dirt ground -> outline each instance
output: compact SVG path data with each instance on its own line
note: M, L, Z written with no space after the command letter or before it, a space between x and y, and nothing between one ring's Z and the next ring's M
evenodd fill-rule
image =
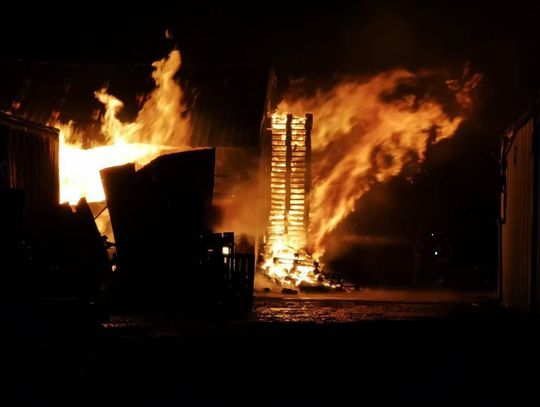
M18 405L163 405L352 405L409 401L435 404L476 402L480 404L505 401L517 405L536 393L540 355L539 317L535 315L511 313L501 309L491 295L467 293L406 292L399 290L375 290L356 293L344 299L328 296L292 296L269 295L256 297L253 313L249 317L188 318L171 315L115 315L97 328L85 328L68 321L55 334L41 335L30 330L21 335L5 334L3 366L9 373L3 381L6 390L0 394L0 398Z

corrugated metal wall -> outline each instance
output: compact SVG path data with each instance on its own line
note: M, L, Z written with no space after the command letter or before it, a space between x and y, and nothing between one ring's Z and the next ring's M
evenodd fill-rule
M50 210L59 203L59 146L58 131L52 128L41 126L14 118L0 112L0 188L10 188L22 190L24 195L27 220L32 223L39 219L42 213Z
M263 122L269 110L275 82L274 73L267 66L249 65L194 66L182 68L181 77L186 95L184 99L188 107L191 118L192 129L191 146L196 147L259 147Z
M533 199L535 176L534 177L536 155L534 149L536 145L533 139L534 135L534 118L530 117L514 133L513 138L505 151L506 165L506 182L502 205L503 214L502 239L502 299L505 306L512 309L529 310L531 306L531 275L533 264L533 232L538 233L533 225L534 216Z

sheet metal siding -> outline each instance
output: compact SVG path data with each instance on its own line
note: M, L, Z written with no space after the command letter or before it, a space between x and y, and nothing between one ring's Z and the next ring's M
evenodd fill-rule
M533 296L532 301L532 308L536 309L536 311L540 311L540 162L538 161L540 158L540 133L539 129L540 117L537 113L532 120L534 120L533 127L533 148L535 149L536 157L535 175L536 191L533 192L536 194L535 210L536 208L536 219L532 219L535 223L533 231L536 235L533 241L533 248L536 252L535 261L532 272L533 274L531 280L532 288L531 292Z
M505 220L503 227L502 240L502 288L503 302L506 307L514 309L529 310L531 301L530 294L533 227L533 185L534 169L533 134L534 127L532 118L516 131L514 142L507 153L506 184L506 196Z
M33 221L39 218L43 212L47 212L59 203L59 147L58 134L55 129L39 126L3 115L0 118L0 187L19 189L23 191L25 196L25 205L29 221Z
M258 147L263 120L269 111L269 105L268 100L272 92L273 72L266 67L254 65L225 65L221 66L203 66L187 67L180 73L180 79L184 78L185 101L191 114L192 130L191 145L195 147Z
M59 119L63 122L73 121L98 141L102 117L95 112L103 113L104 109L94 96L94 92L107 84L111 93L126 102L121 114L122 120L134 120L139 107L136 101L141 94L147 94L154 88L150 76L150 67L145 64L60 64L11 61L2 66L4 74L0 79L0 87L4 90L0 96L0 110L7 111L25 119L43 124ZM195 147L258 147L263 119L269 111L269 101L275 85L275 75L268 66L257 64L213 65L186 65L179 72L178 79L184 89L184 102L192 123L191 145Z

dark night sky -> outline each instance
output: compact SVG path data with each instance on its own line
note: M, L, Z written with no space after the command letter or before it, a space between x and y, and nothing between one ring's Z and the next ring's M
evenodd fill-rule
M471 61L474 69L483 72L486 77L484 89L487 98L505 99L505 105L512 104L539 87L537 75L540 50L535 27L540 19L540 3L516 1L505 3L462 2L405 1L373 1L348 3L334 2L322 5L306 2L274 2L265 9L262 4L244 5L225 3L216 6L206 2L158 7L136 6L122 8L99 2L81 3L72 11L63 6L41 5L28 17L28 7L5 6L3 14L14 16L3 21L0 30L3 39L0 58L22 58L44 60L107 62L148 62L162 57L172 44L163 38L165 27L171 30L187 62L260 62L273 64L281 78L318 73L328 74L339 73L371 72L398 66L413 69L428 67L447 67L457 72L465 61Z
M73 11L64 6L4 6L4 14L13 16L4 20L0 28L2 39L0 58L20 58L52 61L129 62L147 63L162 57L172 45L164 39L164 30L169 27L187 63L214 62L259 62L272 64L282 80L291 76L305 76L311 73L329 75L336 73L372 72L399 66L411 69L430 67L445 67L457 73L466 61L471 61L474 69L485 74L482 90L482 106L486 121L497 128L505 126L523 107L525 99L540 87L538 77L540 48L536 26L540 18L540 3L516 1L510 3L407 1L373 1L348 3L332 2L323 6L313 3L274 2L265 9L259 3L248 6L228 3L213 5L207 2L156 7L136 6L122 8L99 2L81 3Z
M145 63L161 58L172 46L164 37L165 28L170 29L187 63L224 62L258 62L272 64L281 80L298 76L367 73L397 67L412 69L443 67L458 74L466 61L471 61L473 70L485 74L478 92L478 105L472 118L454 138L428 151L425 169L412 186L398 179L388 188L374 190L360 206L362 215L348 224L365 232L411 236L415 232L407 219L444 230L465 248L459 253L475 266L486 258L495 259L495 222L498 204L497 168L499 135L515 116L525 109L539 89L540 47L537 27L540 20L540 2L406 1L397 2L377 1L347 3L333 2L305 2L293 4L289 2L254 3L250 6L225 3L221 5L201 4L166 6L151 4L163 8L158 11L150 10L150 5L110 10L110 6L97 3L77 4L71 11L62 6L43 6L29 17L24 10L3 9L13 17L3 20L0 31L3 40L0 57L55 61ZM419 211L415 202L423 201L430 210ZM394 205L395 200L409 203ZM369 222L364 219L376 219L378 223Z

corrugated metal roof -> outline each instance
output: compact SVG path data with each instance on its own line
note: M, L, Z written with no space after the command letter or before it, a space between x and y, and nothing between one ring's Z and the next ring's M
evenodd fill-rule
M0 125L4 125L13 129L18 129L28 133L31 133L53 138L58 142L58 129L48 126L42 125L38 123L20 118L9 114L4 113L0 111Z
M258 146L263 120L270 108L272 91L275 81L273 74L267 67L256 65L222 65L220 66L187 66L182 73L182 79L188 95L187 102L192 112L192 121L193 129L192 146Z
M108 85L110 92L124 101L125 106L122 118L126 120L134 118L138 109L137 97L151 90L153 85L149 66L139 65L36 63L20 61L2 61L0 65L0 109L37 123L46 124L57 118L64 122L73 120L95 137L100 125L96 111L103 108L93 96L94 91ZM272 89L275 82L273 73L268 67L260 65L206 65L192 66L186 65L180 70L179 79L185 90L185 99L193 121L192 146L258 146L261 126L265 115L269 109Z
M131 99L137 91L148 89L150 80L149 69L144 70L142 66L123 67L114 65L82 65L55 63L42 63L19 61L2 61L0 67L0 110L7 111L22 118L42 124L46 124L57 117L64 121L73 120L83 127L88 127L96 121L92 113L101 106L92 93L110 83L112 91L119 91L124 98L131 98L126 105L127 114L130 114ZM137 77L141 78L131 95L126 90L133 86L133 82ZM144 72L149 77L146 84Z

